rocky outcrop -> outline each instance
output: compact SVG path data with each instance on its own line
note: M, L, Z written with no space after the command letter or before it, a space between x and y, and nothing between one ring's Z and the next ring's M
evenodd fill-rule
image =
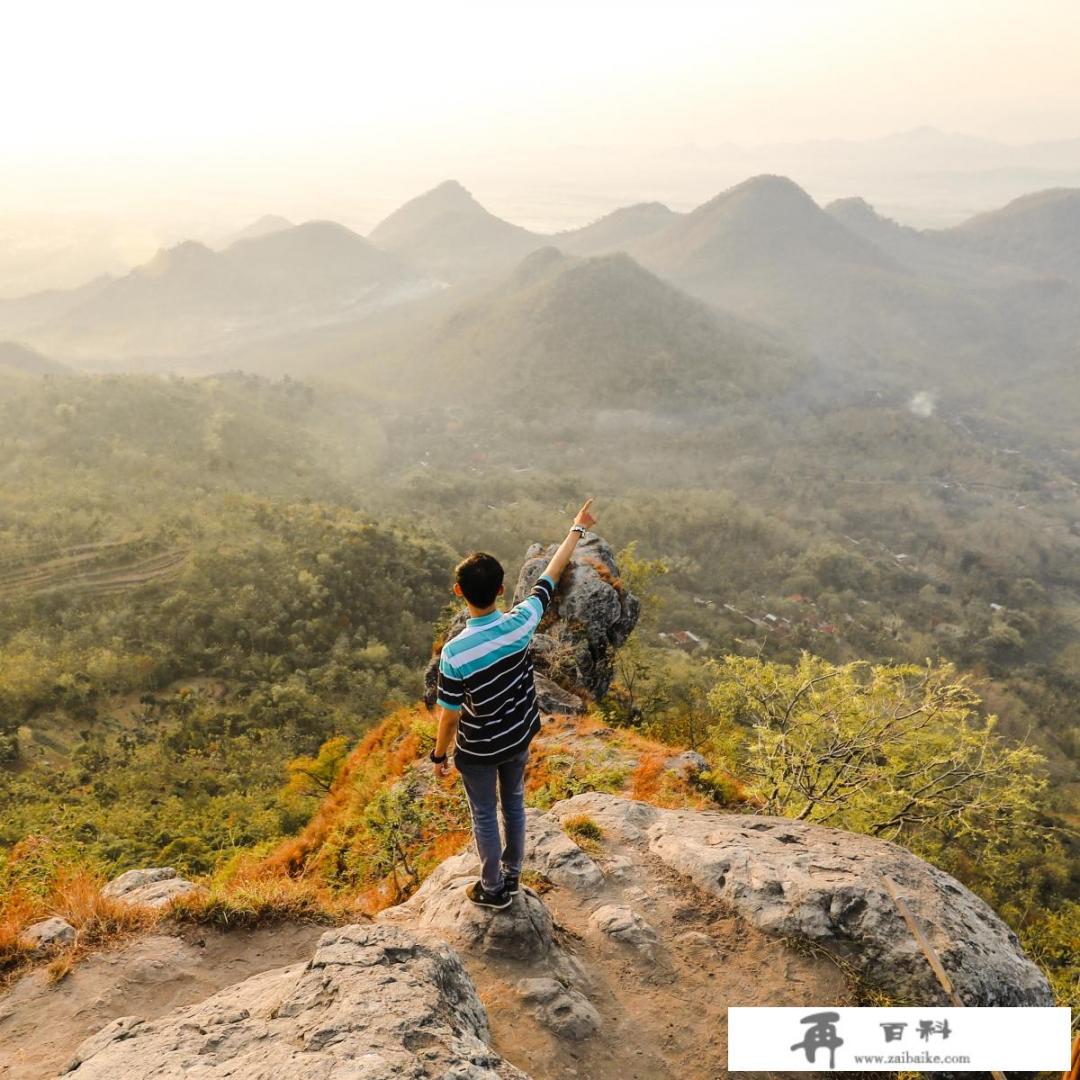
M762 930L812 941L845 961L868 983L882 987L896 998L918 1004L947 1004L943 992L882 881L886 875L895 882L940 957L964 1003L973 1006L1032 1006L1053 1004L1046 977L1023 952L1016 936L989 906L944 871L930 865L898 845L866 836L781 818L661 809L605 794L587 793L554 805L549 814L559 820L585 813L607 830L655 856L703 890L730 904L741 916Z
M490 1046L489 1023L499 1048L536 1076L585 1074L602 1062L612 1075L719 1075L723 1068L723 1017L727 1006L841 1001L850 989L826 953L901 1002L932 1005L945 1002L932 972L882 882L886 875L897 883L968 1005L1043 1005L1051 1002L1048 984L995 913L955 880L892 843L785 819L666 809L612 795L589 792L529 814L525 880L545 890L542 895L525 886L505 911L476 908L463 894L479 870L476 855L468 850L441 863L407 902L382 912L374 923L327 932L309 963L271 970L154 1020L122 1015L79 1046L67 1069L78 1079L175 1077L326 1078L452 1077L485 1080L523 1076ZM601 828L587 853L563 831L562 822L585 815ZM794 939L814 942L821 950L793 950Z
M579 543L573 557L559 584L555 600L529 651L535 667L537 692L542 712L549 714L575 714L584 711L586 698L602 698L610 686L614 672L614 651L626 641L637 622L641 603L621 581L619 569L610 545L596 534L588 533ZM557 547L534 544L529 548L512 597L515 604L526 597ZM425 672L425 701L430 709L435 704L438 659L436 655ZM465 627L466 609L459 610L448 625L445 636L448 641Z
M553 924L550 914L534 892L523 888L509 908L495 911L477 907L464 896L465 887L477 879L478 863L473 853L465 852L442 863L410 900L380 914L379 921L407 925L421 932L433 932L457 947L472 953L503 959L533 962L547 957L553 945Z
M593 698L602 698L610 686L614 673L614 651L627 640L639 618L640 602L620 580L620 572L610 545L595 533L587 533L579 542L569 566L560 581L554 604L555 616L534 641L535 663L549 674L557 674L558 680L582 687ZM556 545L545 547L535 544L528 549L513 596L515 603L527 595L556 549Z
M596 862L563 831L558 821L534 809L527 809L527 835L526 858L527 865L552 883L580 891L593 892L603 884L604 876Z
M399 926L353 925L325 933L311 962L258 974L203 1001L147 1023L137 1017L121 1017L83 1043L64 1071L78 1080L157 1080L162 1077L251 1078L390 1080L455 1077L459 1080L528 1080L490 1049L487 1017L470 978L454 952L444 945L424 943Z
M131 904L152 907L164 907L175 898L194 891L197 887L194 883L178 876L176 870L170 867L160 867L129 870L111 881L103 887L101 895Z

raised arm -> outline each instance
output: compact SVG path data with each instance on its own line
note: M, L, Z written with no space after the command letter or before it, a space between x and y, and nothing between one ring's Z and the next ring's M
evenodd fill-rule
M547 576L552 581L557 584L570 559L583 532L596 523L596 519L591 513L592 498L589 498L575 517L573 526L549 562L543 576Z

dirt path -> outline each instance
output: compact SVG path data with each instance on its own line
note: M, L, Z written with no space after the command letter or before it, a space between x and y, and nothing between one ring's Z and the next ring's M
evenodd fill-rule
M605 837L594 857L605 870L605 884L589 897L568 888L554 888L542 895L560 930L561 947L581 965L588 982L579 986L602 1016L602 1026L594 1037L576 1044L556 1038L522 1004L516 989L518 980L536 974L520 963L465 960L489 1013L495 1050L538 1080L573 1077L595 1080L661 1080L668 1077L707 1080L726 1075L726 1010L729 1005L796 1005L826 1002L839 1004L851 999L847 981L830 961L794 951L783 942L757 931L636 847ZM659 942L651 953L611 938L589 923L592 911L609 904L629 906L655 930Z
M153 933L112 951L100 953L79 964L61 984L49 988L42 970L29 973L0 998L0 1079L5 1080L42 1080L56 1076L81 1042L113 1020L129 1014L153 1019L175 1008L202 1000L221 989L257 973L309 958L326 927L290 924L277 927L226 933L205 928L186 930L181 934Z

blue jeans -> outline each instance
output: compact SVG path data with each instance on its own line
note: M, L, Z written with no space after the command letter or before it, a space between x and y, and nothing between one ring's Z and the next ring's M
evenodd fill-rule
M527 749L518 755L498 765L484 765L460 762L457 766L462 778L471 812L475 840L481 863L481 881L485 890L496 891L502 887L505 873L519 875L524 857L526 836L524 794L524 776L529 753ZM500 837L498 811L501 802L505 847Z

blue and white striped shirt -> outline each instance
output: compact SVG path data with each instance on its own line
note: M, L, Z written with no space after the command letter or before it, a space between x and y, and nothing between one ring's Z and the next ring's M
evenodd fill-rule
M459 762L496 765L522 752L541 727L528 646L555 592L555 582L545 575L539 578L528 597L506 613L495 611L484 616L468 618L465 628L443 646L439 667L437 703L445 708L463 712L458 723L456 758Z

